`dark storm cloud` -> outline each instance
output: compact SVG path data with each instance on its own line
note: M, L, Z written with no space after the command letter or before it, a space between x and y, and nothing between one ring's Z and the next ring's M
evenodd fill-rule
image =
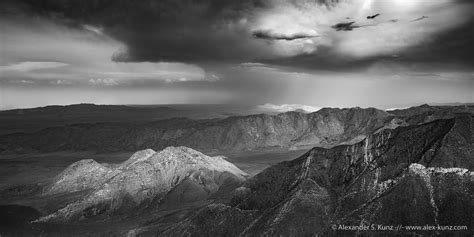
M256 38L270 40L286 40L288 41L300 39L306 39L311 38L318 37L318 35L311 35L304 33L299 33L287 35L273 32L269 31L265 31L260 30L256 31L255 31L251 34Z
M241 1L225 0L163 0L159 1L149 0L137 1L117 0L73 1L49 0L23 0L21 7L24 12L46 16L68 24L80 26L85 24L103 28L105 33L124 43L127 48L115 54L113 59L119 61L192 61L247 58L245 57L258 47L248 46L244 36L252 37L243 29L239 28L238 21L251 10L263 6L260 0L245 0ZM11 5L20 5L12 1ZM229 31L227 27L235 28Z
M337 12L337 6L352 1L332 1L328 0L312 1L228 0L144 0L138 1L116 0L67 1L61 0L22 0L3 2L2 14L23 14L44 16L72 27L83 28L87 26L103 29L103 33L123 43L126 47L111 56L112 60L125 62L166 61L201 63L214 62L241 62L254 60L298 67L328 69L352 69L363 68L381 60L410 64L415 62L459 64L469 66L473 65L474 38L473 29L474 21L471 15L464 23L421 37L413 24L431 24L429 28L437 27L433 20L438 20L444 16L437 16L437 10L430 10L429 18L410 23L408 19L416 19L423 14L400 17L399 21L388 24L379 24L366 32L345 32L324 32L324 23L315 24L329 18L328 27L346 19L346 11ZM399 15L386 13L400 3L394 3L388 7L365 10L370 13L382 13L370 22L382 20L388 21ZM462 5L467 9L472 9L473 2L465 0L452 0L447 6ZM300 32L317 32L316 34L300 33L298 22L293 19L304 21L302 25L314 25ZM393 43L389 40L398 37L397 33L414 32L403 39ZM391 35L379 39L379 45L369 43L389 31L393 31ZM372 1L354 0L356 7ZM399 12L405 12L401 4ZM455 19L446 18L447 23ZM317 39L313 39L315 35L322 35ZM422 4L418 4L421 9L426 7ZM458 18L466 18L464 13ZM312 41L308 43L302 41L307 39ZM262 39L274 41L269 43ZM390 2L405 2L400 0ZM367 16L364 11L363 18Z

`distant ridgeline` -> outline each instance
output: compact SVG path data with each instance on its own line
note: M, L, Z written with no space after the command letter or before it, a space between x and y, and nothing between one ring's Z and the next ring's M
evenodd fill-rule
M454 106L436 107L424 105L402 110L384 111L373 108L364 109L360 108L341 109L325 108L313 113L288 112L276 115L263 114L244 116L235 116L222 119L207 119L195 120L183 118L174 118L141 123L121 122L86 123L47 128L31 133L17 133L0 136L0 154L39 153L62 151L91 151L103 153L125 151L134 151L149 148L159 150L169 146L185 146L202 151L241 151L271 148L293 148L310 146L331 147L341 144L353 144L359 142L372 133L388 128L394 128L400 126L417 125L440 119L448 119L460 116L473 116L474 106Z

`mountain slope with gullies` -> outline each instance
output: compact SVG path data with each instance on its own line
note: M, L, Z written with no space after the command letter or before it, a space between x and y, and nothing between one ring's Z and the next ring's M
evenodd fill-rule
M356 108L348 109L327 109L310 114L291 112L275 115L260 114L256 115L231 117L224 119L200 120L193 120L181 118L163 120L151 123L138 124L116 123L79 124L71 126L48 128L35 133L27 134L12 134L0 137L0 152L9 153L48 152L73 150L74 151L96 151L100 152L133 151L147 148L160 149L169 146L185 146L204 151L220 150L230 151L252 150L262 148L302 146L309 145L332 146L341 142L347 142L364 136L383 126L391 114L373 108L367 109Z
M181 203L206 199L224 189L237 186L245 180L248 175L221 157L210 157L187 147L169 147L161 151L157 152L150 149L137 152L124 162L114 167L106 167L92 160L82 160L71 165L61 173L48 185L43 189L43 196L47 197L51 195L77 192L81 191L85 194L71 202L64 207L38 219L36 222L67 222L96 217L106 217L123 214L130 215L141 210L157 208L165 198L175 199Z
M454 119L438 120L426 124L382 130L353 145L343 145L328 149L316 147L297 159L280 163L267 169L248 180L240 187L235 190L233 198L212 204L169 228L145 228L136 230L144 235L156 233L171 236L267 236L309 236L368 235L385 236L389 234L427 234L421 231L387 232L386 226L397 225L467 226L471 231L474 226L472 215L474 211L474 176L473 169L472 116L465 116ZM442 151L450 151L458 146L463 149L470 150L470 159L457 160L456 154ZM343 230L341 226L373 226L376 231ZM452 144L461 140L451 139L459 135L468 140L464 144ZM439 234L446 230L439 229L428 234ZM462 235L469 232L457 231Z
M48 128L32 133L18 133L0 136L0 154L43 153L61 151L91 151L103 153L109 152L134 151L149 148L160 150L168 146L185 146L202 151L242 151L275 148L322 147L330 147L342 144L353 144L362 140L368 135L381 129L420 124L438 119L455 117L461 113L472 113L473 109L469 106L445 107L419 106L404 110L399 110L387 112L372 108L365 109L359 108L342 109L332 108L325 108L313 113L288 112L276 115L269 115L263 114L244 116L237 116L220 119L195 120L183 118L176 118L143 123L90 123Z

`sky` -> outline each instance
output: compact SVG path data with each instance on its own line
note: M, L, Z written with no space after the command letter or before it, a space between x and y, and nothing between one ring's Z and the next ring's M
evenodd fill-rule
M102 104L248 104L278 109L293 107L311 109L323 107L370 107L389 108L429 103L474 102L474 10L474 1L464 0L194 0L143 0L139 1L109 0L66 1L62 0L5 0L0 3L0 110L60 104L91 103Z

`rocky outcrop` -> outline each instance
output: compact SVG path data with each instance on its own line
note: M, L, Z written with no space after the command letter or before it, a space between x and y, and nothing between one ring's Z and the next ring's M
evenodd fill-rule
M161 201L169 195L184 201L192 201L206 198L224 188L237 185L244 181L247 174L242 171L232 164L220 157L209 157L195 150L184 147L169 147L159 152L155 152L150 149L137 152L132 157L115 168L107 168L91 160L83 160L73 164L60 174L56 178L44 191L44 195L82 191L88 191L86 195L51 214L38 219L37 222L64 222L97 216L108 216L120 213L131 213L142 208L159 205Z
M315 148L299 158L273 166L245 182L243 186L233 192L234 196L230 201L213 204L168 229L154 231L166 235L217 236L329 236L362 234L367 235L388 234L383 229L367 232L359 232L355 230L340 229L340 226L355 226L375 224L375 228L393 225L422 225L445 226L452 225L474 227L472 221L474 190L474 173L467 168L472 167L473 159L460 161L440 153L444 148L448 150L457 145L468 146L472 149L473 143L451 144L454 140L448 138L460 132L455 126L464 126L473 118L458 118L447 120L438 120L421 125L382 130L353 145L343 145L329 149ZM450 163L454 161L462 167L438 167L433 165ZM419 231L403 230L405 234L427 234ZM471 130L465 133L473 134ZM467 232L456 232L462 234Z

